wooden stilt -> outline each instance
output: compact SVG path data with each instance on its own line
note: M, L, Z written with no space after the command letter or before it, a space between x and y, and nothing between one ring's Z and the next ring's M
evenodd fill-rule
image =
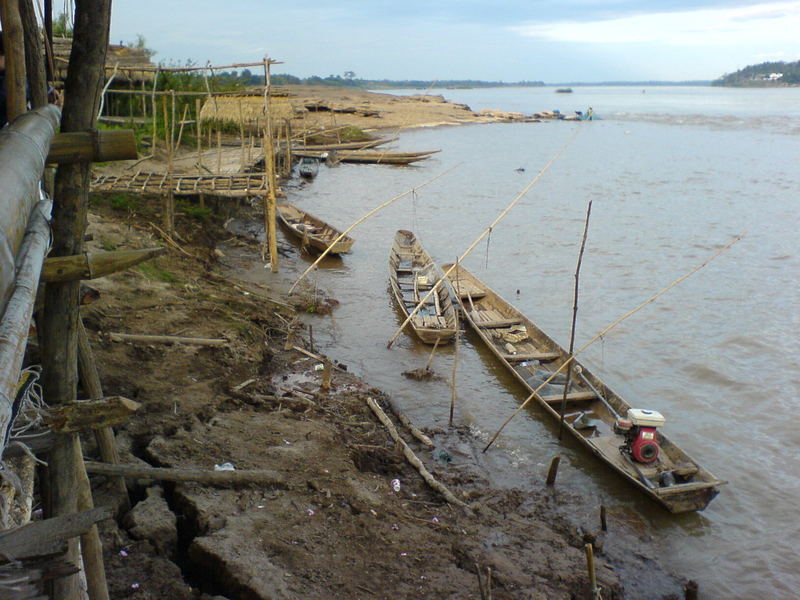
M560 459L560 455L556 455L551 461L547 476L546 483L547 486L553 486L555 482L557 476Z

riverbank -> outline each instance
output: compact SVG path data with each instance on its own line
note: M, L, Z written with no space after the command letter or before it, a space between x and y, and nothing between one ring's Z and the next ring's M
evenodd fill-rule
M477 572L490 577L493 599L590 597L583 544L593 541L603 598L651 598L679 594L681 582L658 566L644 539L639 546L620 549L617 536L623 525L611 515L611 531L601 533L599 515L590 522L575 522L574 496L541 480L532 487L498 489L471 457L476 440L468 429L427 430L436 448L425 447L394 420L402 436L433 476L453 493L457 503L449 503L421 479L367 403L372 398L392 416L391 390L377 390L343 368L334 370L330 390L322 390L321 359L300 316L329 311L337 302L315 289L287 298L281 285L267 286L235 279L236 264L259 254L258 231L233 233L222 226L238 209L246 222L260 223L262 216L227 200L206 215L187 206L177 219L178 235L168 243L153 225L160 222L159 200L119 195L95 199L89 231L93 248L122 249L166 245L167 254L133 270L95 281L101 297L82 311L96 353L105 395L123 395L142 403L142 410L118 432L124 462L146 466L212 469L227 462L238 471L260 470L275 474L270 484L222 488L183 483L138 482L132 489L133 512L119 515L121 526L106 524L104 538L108 574L113 598L351 598L481 598ZM222 347L112 342L114 332L226 340ZM301 261L295 246L281 242L282 261ZM94 477L100 497L118 505L100 477Z
M270 289L231 279L218 244L223 241L228 252L258 253L255 241L185 216L179 219L180 248L169 246L166 255L130 271L94 282L100 298L82 311L97 358L105 394L129 396L143 407L117 434L125 463L146 466L211 469L228 462L237 470L265 470L275 473L274 483L226 489L193 484L140 482L132 488L133 510L104 527L104 549L112 597L187 599L212 596L228 598L329 598L479 597L477 571L491 573L494 598L590 597L583 547L588 540L595 544L598 576L606 598L643 597L625 593L617 570L649 570L661 585L670 577L640 553L621 562L604 555L600 522L579 531L569 517L571 495L556 488L496 490L463 452L453 451L453 432L447 450L426 448L396 425L430 472L470 509L451 504L424 483L367 404L371 397L391 415L391 397L344 370L334 369L330 391L321 390L322 373L298 314L333 304L328 299L301 294L292 300ZM122 209L100 200L89 226L92 247L125 249L162 243L152 228L157 203L144 201ZM151 334L226 340L222 347L114 342L110 333ZM98 503L120 504L99 476L94 478ZM454 433L462 448L473 444L469 430ZM295 252L283 245L288 261ZM434 440L445 432L427 431Z

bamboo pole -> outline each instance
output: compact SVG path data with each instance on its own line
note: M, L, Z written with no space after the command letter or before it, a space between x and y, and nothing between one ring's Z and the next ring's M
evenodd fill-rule
M158 114L156 96L156 90L159 73L159 69L156 69L153 81L153 85L151 93L152 130L151 154L155 155L157 143L157 126Z
M389 349L393 343L416 314L424 305L427 300L436 288L436 285L444 279L456 268L456 264L463 261L481 241L485 237L490 234L492 230L510 211L532 188L550 168L572 142L581 130L581 128L576 128L574 133L539 172L498 216L474 241L462 254L459 258L438 280L410 313L386 345Z
M23 26L19 10L18 0L0 0L0 18L3 30L6 66L5 73L7 122L11 122L19 116L27 111L26 86L26 73ZM6 124L1 122L0 126Z
M437 338L434 343L434 345L431 351L428 359L425 366L424 370L427 371L429 370L437 348L440 342L440 338Z
M405 457L418 471L426 483L433 489L441 494L448 503L461 507L467 512L471 512L468 506L462 501L455 497L453 493L445 486L435 479L418 458L399 434L391 421L385 413L372 398L367 398L367 404L380 421L386 428L389 432L393 440L400 446Z
M600 596L600 589L597 584L596 577L593 547L591 543L587 543L584 547L586 556L588 575L592 600L599 600Z
M574 277L575 281L574 290L573 309L569 347L569 355L573 355L578 306L579 290L579 282L580 270L588 233L589 221L591 213L592 201L591 199L588 204L583 234L576 268ZM566 408L572 372L572 365L567 365L566 378L560 410L561 414L560 418L558 439L561 440L563 431Z
M265 73L265 88L264 92L266 125L265 130L265 152L264 161L270 165L266 170L269 175L269 187L268 192L269 196L268 225L269 229L268 234L269 249L271 269L273 273L278 272L278 262L276 220L276 191L277 183L275 173L275 162L272 125L272 118L270 102L271 84L269 59L265 56L263 64ZM265 154L268 149L269 155Z
M454 411L456 400L457 391L456 382L456 375L458 363L458 349L460 342L460 327L458 311L455 311L456 320L455 321L456 329L454 350L451 385L451 398L449 416L449 427L453 426ZM456 261L456 265L458 265L458 258Z
M486 452L509 422L526 407L529 402L535 397L541 398L538 393L548 384L569 364L579 355L621 323L638 312L646 306L652 303L673 288L704 267L743 238L745 233L736 236L729 242L714 252L701 263L637 306L620 317L604 329L572 355L539 386L526 399L501 426L484 448L482 452Z
M287 487L286 479L279 471L261 470L247 470L219 471L197 468L163 468L135 465L109 464L101 462L85 461L86 472L96 474L133 479L146 479L160 481L185 482L203 483L211 485L228 486L257 483L279 488Z
M432 183L441 177L451 172L460 165L460 163L443 172L438 174L419 185L404 192L398 195L369 211L365 215L358 219L340 234L316 260L314 263L307 268L288 290L288 294L291 295L293 291L302 279L316 267L337 243L356 227L371 216L400 199L408 195L416 193L416 191Z

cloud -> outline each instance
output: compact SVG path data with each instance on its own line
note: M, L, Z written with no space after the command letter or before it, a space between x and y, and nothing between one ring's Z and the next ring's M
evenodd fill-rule
M642 14L589 22L561 21L529 24L511 27L512 31L525 36L560 42L617 44L622 43L659 43L686 46L715 46L754 43L786 44L797 45L800 31L800 2L777 2L730 8L709 8Z

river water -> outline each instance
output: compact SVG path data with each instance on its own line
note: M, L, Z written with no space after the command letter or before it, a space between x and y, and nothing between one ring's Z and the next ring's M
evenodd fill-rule
M430 350L404 332L390 350L385 345L402 320L390 297L387 274L388 253L396 229L413 229L437 262L453 262L566 144L561 156L470 256L464 264L566 347L569 341L575 267L589 199L593 204L581 279L576 348L591 340L600 330L705 260L715 250L742 233L745 239L591 346L580 359L632 405L659 410L666 418L665 433L718 477L730 482L702 514L671 515L615 476L575 443L557 441L554 427L535 409L516 418L481 460L498 487L541 486L551 456L563 455L558 485L586 498L575 519L593 523L599 503L653 542L660 560L676 573L699 581L704 598L796 598L800 587L800 564L793 546L800 535L800 437L795 420L800 412L800 260L798 194L800 187L800 89L745 90L698 87L576 87L573 94L555 94L553 88L427 90L470 106L528 113L559 108L563 114L592 107L598 121L483 125L403 131L398 148L443 150L417 167L343 165L323 169L311 185L289 190L289 200L343 229L374 207L453 168L441 178L390 206L356 229L353 253L330 261L309 280L342 302L331 316L312 319L316 346L395 398L420 427L447 428L450 394L447 382L412 382L400 372L424 366ZM459 349L457 422L471 426L479 449L526 396L469 333ZM453 357L452 345L437 352L432 368L449 379ZM281 279L302 270L309 262L283 261ZM260 266L250 274L267 284L278 280Z

